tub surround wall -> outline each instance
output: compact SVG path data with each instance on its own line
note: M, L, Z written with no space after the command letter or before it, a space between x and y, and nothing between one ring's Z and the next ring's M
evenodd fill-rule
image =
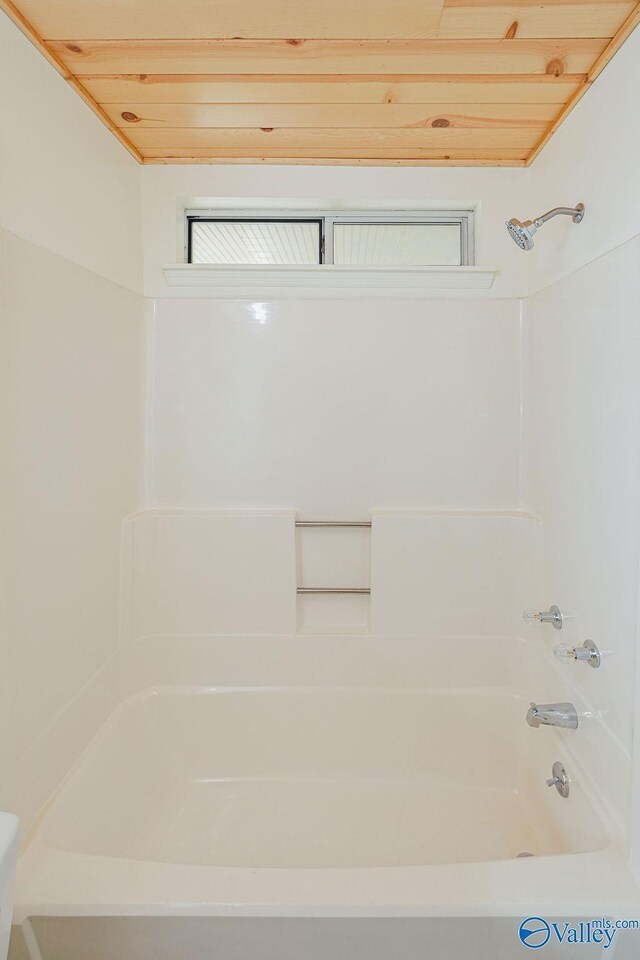
M506 689L519 690L522 679L522 664L530 662L532 646L526 641L515 641L510 637L484 638L479 644L476 638L456 638L461 642L453 643L451 637L365 635L326 635L309 638L294 634L283 636L237 635L164 635L144 637L122 646L120 653L120 691L123 699L153 687L314 687L397 689L416 687L433 689L502 686ZM486 657L476 656L479 649L485 650ZM460 656L466 650L473 656Z
M131 558L130 614L131 636L136 637L169 634L287 633L295 630L295 556L293 514L249 513L141 514L128 522L125 536L132 546L126 552Z
M527 314L527 345L530 391L527 407L527 503L542 519L544 534L544 595L560 605L568 616L561 634L539 628L541 646L549 655L555 641L578 642L592 637L603 652L603 664L597 672L578 664L562 665L567 691L579 697L609 731L623 768L616 773L616 790L587 732L574 745L590 755L589 767L629 827L635 660L638 635L638 605L640 514L640 379L639 274L640 238L636 238L532 297Z
M153 389L150 414L151 434L150 501L155 509L295 509L303 519L367 519L372 509L511 509L518 499L520 403L519 360L520 309L518 301L403 301L401 305L376 301L254 302L161 299L156 302L153 321Z
M522 612L540 597L540 524L531 516L505 513L405 514L382 514L374 517L372 619L377 633L434 636L499 636L518 637L523 634Z
M293 634L302 626L296 613L297 562L294 531L295 513L236 512L142 513L126 522L124 544L127 559L123 611L124 643L152 637L190 638L196 635ZM367 608L359 630L377 636L518 636L522 631L522 608L540 595L539 581L540 525L534 518L510 513L374 513L370 538L371 570L367 572L367 583L372 582L372 597L362 598ZM331 586L350 586L349 571L336 565ZM326 621L327 632L344 633L344 621ZM326 545L325 560L333 553L331 543ZM319 608L332 598L316 598ZM321 620L314 620L315 632L321 631ZM323 565L328 579L329 561Z
M149 415L149 502L155 509L272 510L294 511L301 519L366 520L379 509L492 512L511 508L518 498L520 421L520 304L516 301L445 300L392 302L367 300L267 302L157 299L150 320L152 381ZM363 530L297 531L297 584L307 586L370 586L372 573L371 534ZM297 603L297 626L304 632L367 632L371 625L369 599L361 596L303 597ZM403 603L389 601L383 631L410 631L428 625L415 608L420 592L411 587L412 603L395 625L391 622ZM221 622L213 615L207 632L239 631L250 613ZM256 614L246 629L267 632L283 629L269 620L261 625ZM378 567L376 591L380 598L386 574ZM406 583L415 583L420 564L407 572ZM489 631L497 629L495 617L488 616ZM263 577L276 575L276 563Z
M606 662L597 672L582 663L559 663L553 655L553 648L559 642L583 642L585 631L574 631L570 622L560 634L550 627L532 626L526 644L528 651L526 666L518 681L529 700L540 702L572 702L579 716L578 730L541 728L528 730L530 737L545 739L551 734L556 744L556 759L561 759L568 770L577 771L588 785L590 795L598 798L610 823L610 829L626 859L628 853L629 829L632 801L630 794L630 761L629 750L614 733L608 721L609 707L599 710L598 705L607 693L594 696L593 687L606 668Z
M533 216L556 203L586 202L586 216L578 227L562 218L539 233L531 258L533 296L527 302L523 338L525 419L524 423L522 507L539 515L544 528L544 596L564 609L568 617L561 634L539 627L539 643L549 658L555 641L580 642L590 636L603 651L603 666L596 672L579 664L557 665L568 697L592 712L612 744L606 751L586 727L572 741L585 766L611 802L627 830L636 823L640 791L640 738L631 734L638 721L640 682L633 681L638 665L638 604L640 525L640 274L640 188L634 167L640 144L640 115L631 107L640 81L640 31L635 31L530 169ZM636 751L635 789L631 795L633 744ZM632 857L640 864L640 837L636 837Z

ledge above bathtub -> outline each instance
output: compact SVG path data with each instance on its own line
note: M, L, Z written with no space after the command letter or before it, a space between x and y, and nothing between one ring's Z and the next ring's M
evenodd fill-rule
M180 295L210 297L224 299L290 299L305 298L322 299L382 297L391 298L451 297L468 291L489 290L493 283L495 271L473 266L427 267L357 267L325 264L317 266L288 266L284 268L269 266L220 266L201 264L176 264L164 266L163 271L167 286L183 288Z

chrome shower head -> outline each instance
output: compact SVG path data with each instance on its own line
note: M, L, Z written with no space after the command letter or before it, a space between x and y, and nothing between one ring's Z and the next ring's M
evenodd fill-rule
M515 218L505 222L509 233L516 244L524 251L530 251L534 245L533 236L538 228L534 221L529 221L522 222Z
M515 218L505 222L510 235L516 244L524 251L530 251L534 246L533 236L540 227L550 219L558 215L570 215L574 223L580 223L584 216L585 210L584 204L580 203L574 208L557 207L551 210L535 220L529 220L522 222Z

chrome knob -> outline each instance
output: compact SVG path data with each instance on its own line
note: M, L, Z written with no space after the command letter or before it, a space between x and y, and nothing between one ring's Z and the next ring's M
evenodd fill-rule
M564 798L568 798L570 790L569 786L570 782L564 766L561 762L557 761L553 763L552 772L552 778L546 780L547 785L551 787L555 786L559 794Z
M596 670L601 664L601 654L595 642L591 640L586 640L581 646L572 646L568 644L558 644L554 649L554 654L556 658L564 662L579 661L583 661Z
M523 614L523 619L529 623L533 622L550 623L554 628L558 630L562 629L563 621L563 616L560 610L556 605L552 605L548 611L538 611L526 610Z

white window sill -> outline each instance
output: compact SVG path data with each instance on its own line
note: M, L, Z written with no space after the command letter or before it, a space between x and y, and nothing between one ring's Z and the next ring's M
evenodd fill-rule
M432 297L440 293L451 296L453 291L489 290L493 283L495 271L473 266L435 267L359 267L330 265L277 267L271 266L218 266L194 264L167 265L163 269L166 284L172 287L189 288L191 295L224 299L357 298L375 297L408 298Z

